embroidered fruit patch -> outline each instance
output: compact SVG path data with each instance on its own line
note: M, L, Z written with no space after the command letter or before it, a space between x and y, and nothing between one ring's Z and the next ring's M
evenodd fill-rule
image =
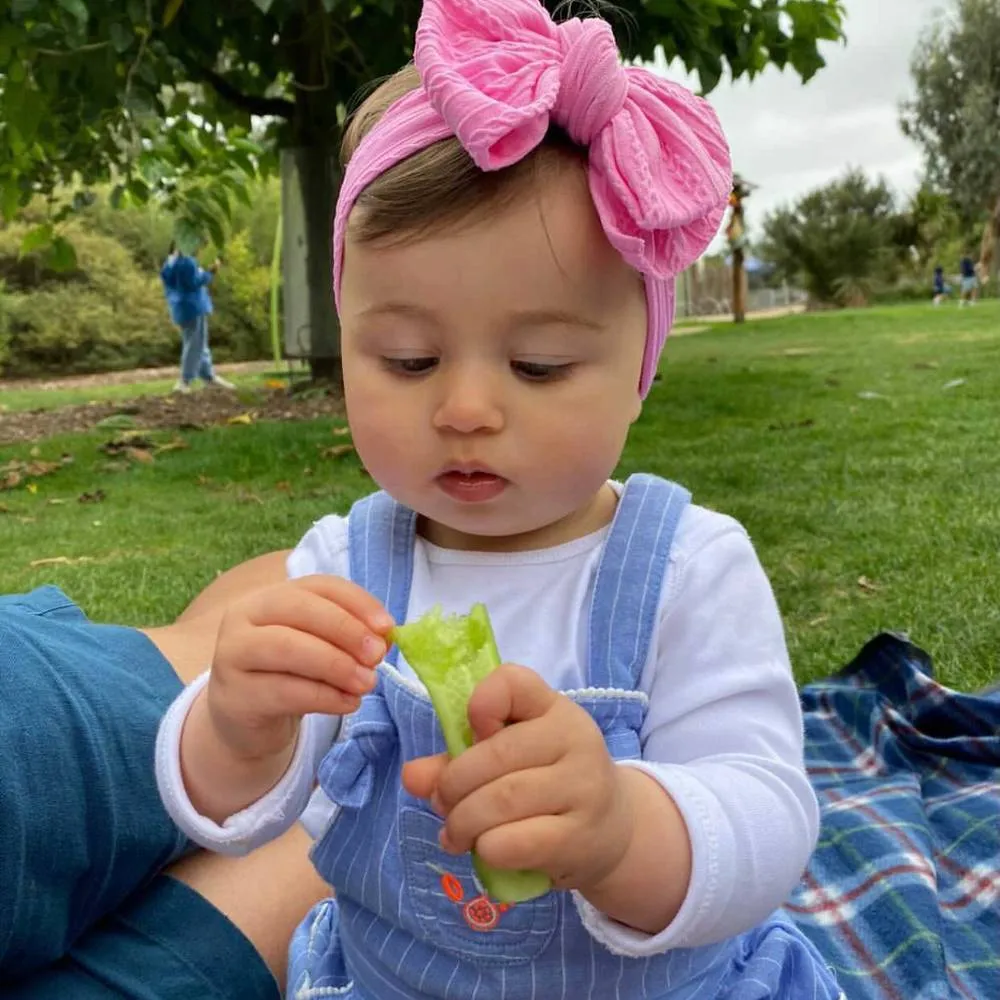
M444 616L440 607L436 607L416 621L394 628L390 636L426 688L441 726L448 751L454 758L472 746L473 736L468 721L468 702L475 688L501 662L487 610L483 604L475 604L468 615ZM493 869L483 863L473 851L473 863L478 877L490 898L509 903L523 902L540 896L551 890L551 882L544 873Z
M460 906L463 917L470 929L482 932L490 931L498 924L501 915L511 909L511 904L502 902L496 903L487 896L479 884L476 888L477 894L466 902L464 889L459 878L451 873L435 869L440 872L440 885L445 896L452 902Z

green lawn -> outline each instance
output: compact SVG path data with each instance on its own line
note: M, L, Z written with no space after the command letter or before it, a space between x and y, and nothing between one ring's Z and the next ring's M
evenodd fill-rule
M824 674L853 656L864 641L883 628L905 631L932 653L947 684L970 690L997 678L1000 643L1000 502L1000 305L985 303L970 311L923 306L803 316L717 329L671 341L659 383L633 433L620 471L651 471L685 482L700 502L740 518L753 536L783 607L797 676L803 681ZM131 463L126 471L106 469L108 457L97 450L107 433L44 442L37 448L44 459L71 452L76 460L58 472L0 495L7 512L0 515L0 591L18 591L46 581L61 585L95 617L128 623L167 621L212 574L251 554L292 544L318 515L344 509L370 486L354 457L324 458L322 450L341 441L327 420L309 424L235 426L184 434L188 449L162 452L153 464ZM100 503L80 504L77 496L103 489L107 497ZM29 456L28 446L4 449L4 458ZM29 565L40 558L86 561Z
M0 388L0 420L4 413L48 409L81 403L126 400L142 395L162 395L170 391L176 381L176 375L166 379L157 379L131 384L115 384L82 388L73 386L47 389L35 387L25 388ZM226 377L239 387L253 388L270 379L279 379L286 383L288 376L286 371L260 374L231 374Z

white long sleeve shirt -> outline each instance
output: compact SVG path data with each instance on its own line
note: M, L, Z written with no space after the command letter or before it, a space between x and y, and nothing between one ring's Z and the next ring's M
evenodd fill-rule
M650 705L640 736L643 760L621 764L643 768L671 795L685 819L692 844L693 871L685 902L673 922L658 935L643 934L610 920L577 895L576 902L588 930L611 950L636 957L715 942L754 927L783 902L801 875L818 835L818 806L804 770L802 720L776 601L746 532L731 518L691 505L682 516L667 567L655 631L639 685ZM474 600L487 604L503 659L534 668L554 689L586 688L587 616L598 563L608 528L550 549L511 553L481 553L441 549L420 538L416 539L408 621L439 603L446 612L466 613ZM164 719L157 744L157 776L164 802L178 825L195 841L212 850L242 854L282 833L300 817L314 838L323 834L336 809L314 786L319 763L338 735L339 719L312 715L304 723L294 760L284 778L262 799L220 826L195 812L184 789L179 762L180 733L189 707L208 677L204 675L179 697ZM347 519L329 515L315 524L287 560L290 578L319 573L349 576ZM420 684L401 656L397 669Z

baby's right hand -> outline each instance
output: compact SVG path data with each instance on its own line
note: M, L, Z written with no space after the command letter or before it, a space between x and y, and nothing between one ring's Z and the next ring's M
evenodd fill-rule
M386 636L394 622L379 601L349 580L327 575L316 575L285 582L254 594L229 608L221 621L207 693L207 712L218 739L237 757L249 762L286 753L296 738L301 717L313 713L341 715L357 710L361 696L375 686L374 668L387 652Z

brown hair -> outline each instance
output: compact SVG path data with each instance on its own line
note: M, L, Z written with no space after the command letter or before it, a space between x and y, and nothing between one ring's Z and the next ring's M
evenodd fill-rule
M519 162L498 171L481 171L455 138L444 139L396 164L366 187L357 200L350 227L351 238L363 243L418 238L433 226L450 226L501 209L536 182L540 172L585 163L586 151L574 145L560 129L553 127L536 150ZM360 106L348 124L341 147L341 161L345 167L361 142L395 102L421 84L416 68L411 63L381 84Z

